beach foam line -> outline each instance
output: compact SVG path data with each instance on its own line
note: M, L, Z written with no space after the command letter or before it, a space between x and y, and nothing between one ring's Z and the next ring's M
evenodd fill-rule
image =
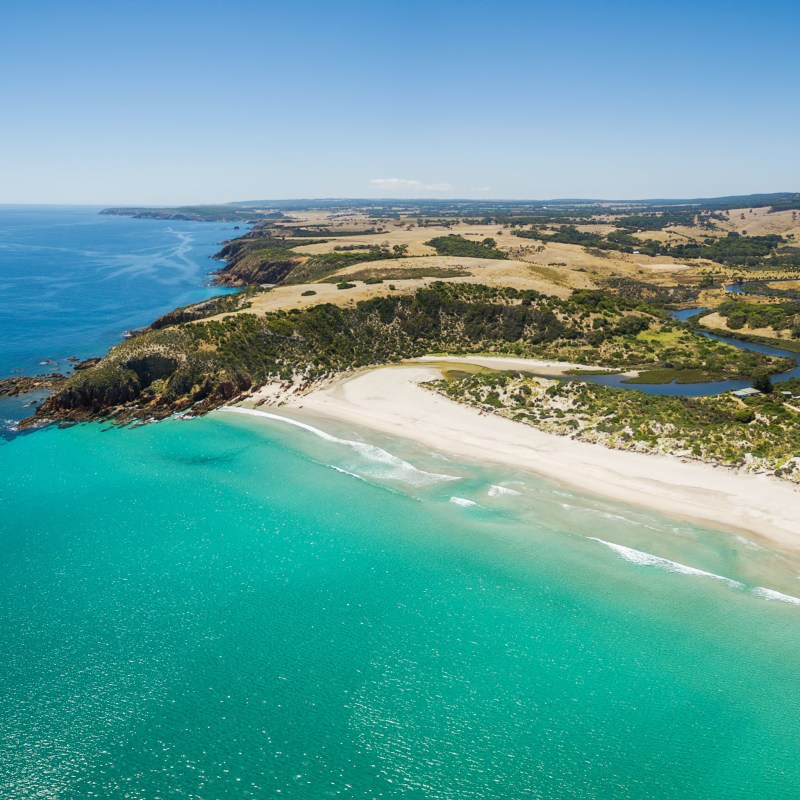
M422 486L440 482L459 480L461 476L455 476L429 472L420 469L379 447L363 442L341 438L306 423L273 413L236 406L226 406L219 410L265 418L285 423L305 430L328 442L346 446L356 451L360 456L373 465L371 469L363 469L363 464L358 465L348 464L346 468L337 468L356 477L363 477L352 470L364 472L372 477L397 480L416 486Z
M763 587L757 587L752 590L752 594L757 597L798 605L800 605L800 598L789 595Z
M723 576L659 557L652 554L630 548L595 537L588 537L592 540L600 543L614 551L624 559L632 563L642 566L651 566L669 572L711 578L722 581L735 588L744 588L743 584Z

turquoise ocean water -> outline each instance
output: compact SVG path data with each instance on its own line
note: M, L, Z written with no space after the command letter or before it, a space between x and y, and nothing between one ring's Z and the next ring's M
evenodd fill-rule
M88 425L21 436L0 447L0 650L2 654L0 796L18 798L554 798L796 798L800 777L800 608L788 595L797 567L743 539L587 498L536 478L461 464L400 442L366 440L319 422L326 436L282 422L218 412L206 418L119 429Z
M461 462L411 444L297 415L279 419L220 411L203 418L120 429L96 424L26 433L0 444L0 797L77 799L242 798L409 798L413 799L624 798L797 798L800 781L800 571L797 561L750 540L589 497L530 475ZM200 270L185 291L205 292Z

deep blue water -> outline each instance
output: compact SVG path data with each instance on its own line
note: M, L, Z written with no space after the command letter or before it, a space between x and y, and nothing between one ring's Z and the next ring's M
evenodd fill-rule
M0 206L0 378L18 371L26 375L69 368L66 358L100 356L122 339L125 330L147 325L157 316L177 306L197 302L226 290L210 286L209 273L221 266L210 258L218 249L219 242L239 235L232 224L132 219L99 215L100 207Z

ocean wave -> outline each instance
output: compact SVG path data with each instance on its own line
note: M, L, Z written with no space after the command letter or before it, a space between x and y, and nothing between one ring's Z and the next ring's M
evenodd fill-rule
M632 563L642 566L650 566L669 572L711 578L722 581L735 588L743 588L743 584L723 576L676 562L614 543L606 541L596 537L588 537L592 540L600 543L614 551L624 559Z
M522 493L505 485L490 485L488 492L488 496L493 497L503 495L518 496Z
M301 428L328 442L346 446L357 452L363 461L357 464L349 463L338 469L358 477L368 476L374 478L397 480L410 485L418 487L446 481L460 480L460 476L455 476L429 472L420 469L377 446L360 441L341 438L306 423L283 416L263 411L236 406L228 406L220 410L236 413L267 418Z
M449 502L459 506L466 507L473 507L477 505L477 503L468 499L455 496L451 496L449 499Z
M757 587L751 591L754 596L766 599L779 601L796 605L800 605L800 598L789 595L763 587Z
M10 437L18 433L19 429L18 421L13 419L0 419L0 435L4 434Z

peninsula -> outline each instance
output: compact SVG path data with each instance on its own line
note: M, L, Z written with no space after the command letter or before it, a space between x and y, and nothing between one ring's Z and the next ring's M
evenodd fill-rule
M800 385L795 354L800 351L800 193L675 201L604 202L350 201L267 202L178 209L109 209L105 214L247 221L251 228L222 246L217 281L238 291L168 313L91 366L60 382L26 425L108 418L120 421L159 419L178 413L198 414L255 396L268 405L294 401L359 370L434 356L442 365L427 390L545 433L612 448L679 457L800 483ZM541 362L557 362L562 367L544 369Z

